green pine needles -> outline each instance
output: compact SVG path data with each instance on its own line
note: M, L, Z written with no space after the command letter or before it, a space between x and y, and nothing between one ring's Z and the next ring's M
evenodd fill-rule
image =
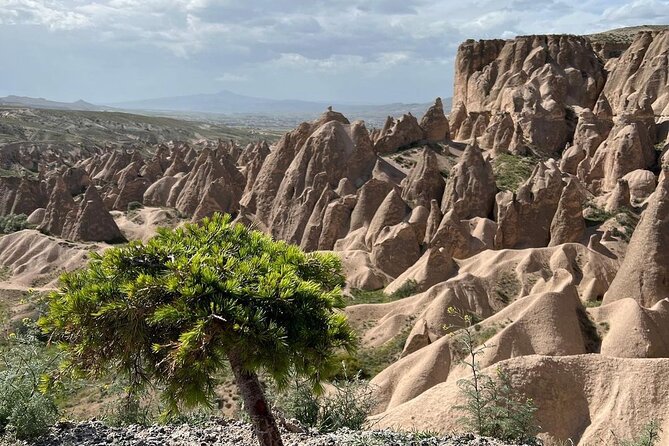
M302 252L298 247L274 240L262 233L231 222L230 217L217 214L211 218L173 230L163 230L146 244L135 242L94 255L87 268L61 276L62 288L49 297L49 312L39 323L58 340L67 354L69 368L95 375L110 370L126 373L132 386L139 389L149 383L158 383L164 388L163 397L171 414L182 408L212 404L217 372L229 363L261 444L282 444L257 377L258 372L263 371L282 387L295 375L307 378L315 387L337 367L333 360L336 352L342 349L354 351L355 336L340 308L344 306L341 291L344 280L339 259L331 254Z

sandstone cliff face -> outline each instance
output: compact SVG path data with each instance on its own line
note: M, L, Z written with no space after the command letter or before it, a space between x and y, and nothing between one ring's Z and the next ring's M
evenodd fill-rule
M656 116L669 114L669 92L667 88L669 76L669 30L659 32L641 32L630 46L615 63L613 70L609 75L601 95L609 102L615 114L622 114L638 108L644 108L649 104Z
M482 141L485 149L507 150L517 125L526 143L547 154L558 153L571 137L573 118L567 108L572 107L593 108L604 85L605 77L603 65L585 38L574 36L525 36L507 41L467 41L460 46L456 59L455 91L453 101L455 107L450 120L452 133L463 139L487 135Z

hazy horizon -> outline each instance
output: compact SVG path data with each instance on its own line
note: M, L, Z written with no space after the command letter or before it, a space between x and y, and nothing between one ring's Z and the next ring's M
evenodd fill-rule
M617 27L669 23L669 0L606 1L602 0L482 0L464 2L417 0L332 1L250 0L242 3L226 0L0 0L0 55L5 63L0 71L0 96L17 95L67 102L82 99L99 105L165 97L210 93L226 90L242 95L265 98L358 104L421 103L452 95L453 63L458 44L469 38L507 38L522 34L555 33L589 34Z

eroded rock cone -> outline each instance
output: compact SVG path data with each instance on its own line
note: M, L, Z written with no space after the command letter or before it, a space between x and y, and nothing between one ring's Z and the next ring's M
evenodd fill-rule
M334 189L338 186L343 177L360 186L371 177L372 170L376 160L367 131L362 122L358 121L351 124L343 124L335 119L321 125L312 133L299 150L284 174L272 205L268 226L275 237L297 243L302 239L305 226L322 191L327 184Z
M551 238L549 246L556 246L565 243L579 242L583 239L585 231L585 221L583 217L583 210L582 206L583 196L575 178L570 178L562 191L559 203L551 224L550 233Z
M479 141L481 146L492 151L495 155L509 152L508 151L514 136L515 127L513 119L509 113L496 113L491 119Z
M98 192L95 186L89 186L83 198L78 207L69 212L62 231L62 237L69 240L99 242L118 243L126 241L111 215L106 209Z
M467 219L475 217L482 217L486 218L491 215L497 190L492 167L489 161L485 160L479 146L475 143L466 147L459 162L452 169L445 190L441 207L444 214L452 209L455 203L462 200L465 204L463 219Z
M119 178L117 182L118 195L113 205L112 209L121 210L123 211L127 210L128 204L132 202L142 202L144 194L150 185L150 181L146 178L140 176L141 164L134 162L119 172Z
M404 221L410 210L406 203L402 200L399 193L394 189L391 190L378 208L368 227L365 238L365 243L368 248L373 248L377 238L384 228L394 226Z
M631 209L630 194L630 190L628 182L624 179L619 179L614 190L611 193L606 202L605 209L606 211L611 213L616 212L624 208Z
M409 223L404 222L391 227L386 226L376 238L371 251L371 258L374 264L382 271L392 277L398 277L418 260L420 256L419 242L416 237L416 232Z
M374 142L374 150L380 154L390 154L395 152L399 149L424 140L425 135L423 130L414 116L410 114L406 114L394 121L390 116L381 133Z
M519 187L517 194L509 192L500 192L496 198L496 214L498 226L495 238L495 249L539 247L547 246L551 237L551 225L559 203L564 185L561 174L554 160L550 160L545 163L540 162L534 170L531 176L524 184Z
M51 185L51 192L45 212L38 230L50 235L61 235L69 213L77 207L69 192L66 185L61 177L55 177L50 181Z
M242 198L240 205L243 211L255 215L255 219L260 223L269 228L271 224L274 203L289 168L300 150L307 140L319 127L328 122L333 121L349 125L349 121L342 114L332 111L328 111L312 123L306 122L302 123L295 129L285 134L276 144L273 151L267 156L258 173L252 189L247 191ZM313 179L315 172L310 172L309 176Z
M666 248L669 244L669 177L665 169L661 175L657 188L649 200L647 209L643 213L639 222L632 236L623 262L604 298L604 304L626 298L633 298L641 305L648 308L663 299L669 297L669 253Z
M232 213L237 213L239 200L245 183L245 179L225 154L219 157L215 151L205 148L200 154L191 171L187 176L175 204L176 208L185 215L196 215L200 218L207 216L216 211Z
M435 101L435 104L430 107L420 121L420 126L424 132L424 137L427 142L442 142L449 137L449 123L444 113L442 100L438 97Z
M437 158L434 152L428 148L424 148L418 161L404 181L402 193L402 198L411 205L429 207L432 199L440 199L443 195L445 186L445 182L439 168Z
M591 161L587 157L582 163L588 162L590 168L584 169L579 169L579 178L595 192L608 192L615 188L617 180L624 177L628 173L638 169L650 169L656 161L652 140L648 132L647 127L632 115L618 118L608 137L597 149Z
M38 180L30 179L26 177L22 177L19 182L14 201L10 211L11 214L21 214L28 215L38 208L46 206L47 201L47 197L42 186L42 183Z

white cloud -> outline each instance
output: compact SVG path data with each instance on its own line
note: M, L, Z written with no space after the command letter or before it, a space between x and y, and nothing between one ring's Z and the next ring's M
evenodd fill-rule
M21 0L0 0L0 20L3 24L12 25L20 24L41 25L45 26L53 30L68 30L87 27L91 24L89 20L85 15L72 11L68 11L62 3L57 1Z

